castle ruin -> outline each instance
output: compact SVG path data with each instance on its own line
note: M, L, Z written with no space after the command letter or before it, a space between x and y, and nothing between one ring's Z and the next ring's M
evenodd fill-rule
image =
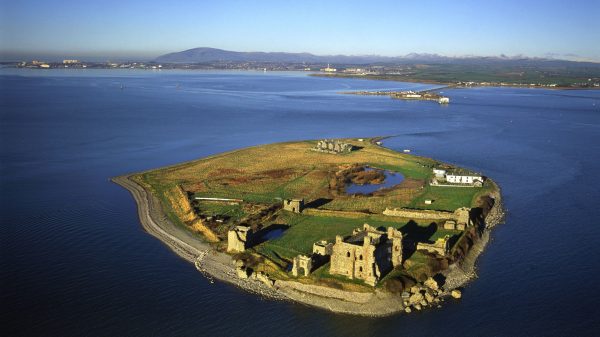
M427 242L421 242L417 243L416 250L422 250L442 256L442 257L447 256L450 251L450 235L446 235L446 236L442 238L438 238L435 242L431 243Z
M283 202L283 209L294 213L300 213L303 211L304 207L304 199L284 199Z
M251 244L254 232L251 227L239 225L233 229L228 231L228 243L227 252L244 252Z
M452 212L445 211L425 210L402 208L386 208L383 212L384 215L402 217L412 219L443 220L445 220L444 229L463 230L467 227L472 225L473 223L471 219L471 209L467 207L461 207Z
M333 243L329 243L324 240L313 243L313 252L311 256L299 255L293 258L293 263L291 272L295 278L300 274L300 271L303 271L303 276L308 276L312 272L313 268L315 269L326 263L329 259L332 254Z
M292 273L295 278L299 275L300 270L302 270L304 276L308 276L312 270L312 257L303 255L299 255L293 258L293 260Z
M333 252L333 243L329 243L324 240L320 240L322 241L315 242L313 245L313 255L327 256L331 256Z
M371 286L375 286L380 279L393 268L402 264L402 235L399 230L389 227L386 232L378 230L365 223L362 228L355 229L350 237L343 239L341 235L336 236L336 241L332 248L332 252L330 270L330 274L336 274L345 276L351 279L360 279Z
M321 152L336 154L349 153L354 150L354 146L348 143L344 143L337 140L331 140L326 139L318 141L316 146L313 150Z

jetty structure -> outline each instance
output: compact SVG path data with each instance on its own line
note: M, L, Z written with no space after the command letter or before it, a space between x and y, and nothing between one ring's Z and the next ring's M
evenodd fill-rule
M115 182L128 189L137 201L140 219L144 228L198 268L210 281L221 280L270 298L291 300L332 311L359 315L382 316L439 306L448 297L461 297L459 288L474 276L473 263L487 242L490 229L502 219L500 190L493 180L471 171L431 159L389 149L382 146L380 138L310 140L263 145L233 151L173 166L114 178ZM350 194L345 190L353 185L385 186L366 194ZM405 178L395 185L384 185L387 171Z

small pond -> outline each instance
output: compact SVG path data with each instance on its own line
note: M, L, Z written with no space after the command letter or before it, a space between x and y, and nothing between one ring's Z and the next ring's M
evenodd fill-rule
M280 237L284 234L285 230L286 229L280 228L276 228L278 229L274 229L267 232L261 237L266 240L271 240L276 239Z
M289 227L290 226L274 224L260 231L259 232L259 241L261 242L271 240L273 240L281 237Z
M399 173L387 170L380 170L384 172L385 178L384 182L380 184L368 184L360 185L352 183L346 185L346 194L350 195L355 194L369 194L381 189L386 188L392 187L399 184L404 180L404 176ZM380 169L366 168L366 171L378 170Z

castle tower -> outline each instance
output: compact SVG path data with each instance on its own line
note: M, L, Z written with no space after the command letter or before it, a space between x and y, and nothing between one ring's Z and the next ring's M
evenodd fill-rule
M392 227L388 227L387 232L388 239L391 243L392 254L391 255L391 260L393 267L401 266L402 262L402 249L403 251L402 242L402 233L398 230Z

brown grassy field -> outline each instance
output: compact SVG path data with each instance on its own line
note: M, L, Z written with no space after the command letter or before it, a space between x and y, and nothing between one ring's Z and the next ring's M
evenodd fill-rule
M159 185L163 188L180 184L185 191L199 196L243 199L250 202L273 203L282 198L299 197L309 201L319 198L333 198L336 202L326 208L333 207L344 210L368 209L376 213L380 212L387 206L405 206L419 193L423 182L430 177L431 167L435 164L433 160L395 152L385 148L365 142L350 142L362 148L349 154L337 155L311 151L316 142L305 141L301 142L273 144L248 148L146 173L144 179L154 185ZM342 195L332 195L329 187L332 176L344 166L353 164L368 165L402 173L409 183L403 184L399 188L367 198L353 198Z

